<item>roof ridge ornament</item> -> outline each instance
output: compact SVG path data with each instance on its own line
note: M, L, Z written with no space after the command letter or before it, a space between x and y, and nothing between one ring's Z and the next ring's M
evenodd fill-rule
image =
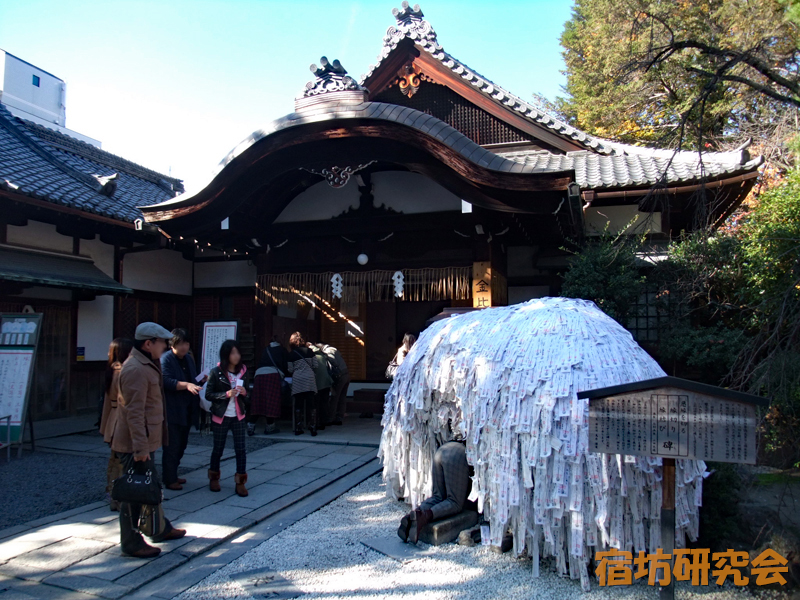
M359 104L365 101L369 91L355 79L347 74L346 70L338 60L329 61L324 55L320 60L320 67L315 64L310 64L310 71L314 74L315 79L307 83L301 95L295 100L295 109L299 111L324 102L333 101L337 103L354 104Z
M407 37L413 40L427 50L431 51L438 45L436 32L428 21L423 18L424 14L417 3L411 8L408 2L404 0L401 5L401 9L394 8L392 12L396 20L396 24L388 28L384 38L384 51L393 49L401 40Z

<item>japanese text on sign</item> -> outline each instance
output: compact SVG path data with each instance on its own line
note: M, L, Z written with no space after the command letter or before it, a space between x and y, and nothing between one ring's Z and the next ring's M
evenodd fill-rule
M651 391L634 392L592 400L589 405L589 442L591 451L629 455L656 456L754 464L756 457L755 439L756 415L754 406L750 404L678 390L662 389L655 393Z
M202 360L201 371L207 373L219 363L219 351L223 342L229 339L236 339L238 322L234 321L222 321L218 322L208 322L204 323L203 332Z
M0 416L11 415L11 426L20 426L25 407L25 402L30 370L32 366L34 352L33 348L1 348L0 353L0 380L3 384L0 388Z

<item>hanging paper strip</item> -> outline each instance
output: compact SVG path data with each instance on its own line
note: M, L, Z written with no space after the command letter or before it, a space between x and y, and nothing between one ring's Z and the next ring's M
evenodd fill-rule
M340 293L343 302L391 301L397 296L399 288L404 300L417 301L463 300L471 298L472 266L439 268L407 269L400 271L390 271L378 270L361 272L264 274L257 277L256 290L257 300L263 304L291 304L320 299L329 300ZM400 279L395 275L400 272Z
M436 447L457 436L466 440L467 459L475 471L471 496L490 524L491 544L500 545L506 531L513 533L516 552L527 550L534 559L534 574L538 574L538 556L555 556L559 574L581 580L584 590L589 590L588 563L595 551L610 547L637 552L644 549L653 554L660 545L661 459L589 453L588 437L588 400L578 400L577 392L664 376L660 367L633 339L630 333L590 302L563 298L544 298L513 306L485 309L438 321L424 330L399 369L386 396L380 450L388 492L417 506L432 493L431 464ZM702 461L676 460L676 505L682 507L676 522L676 547L685 547L685 538L697 539L698 515L705 465Z

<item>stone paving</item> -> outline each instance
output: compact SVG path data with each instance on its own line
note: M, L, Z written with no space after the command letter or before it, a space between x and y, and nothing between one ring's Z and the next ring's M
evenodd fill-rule
M180 491L165 490L164 514L178 527L188 529L183 539L157 544L163 551L157 558L146 560L123 556L120 552L118 514L110 511L105 502L99 502L0 531L0 600L40 598L77 599L125 597L148 583L158 588L160 577L204 554L247 529L287 510L297 519L319 507L307 500L329 487L344 491L380 470L376 457L377 447L369 443L375 439L376 421L354 424L349 436L339 427L336 441L323 439L324 432L316 438L301 436L292 441L275 440L274 444L248 454L248 497L241 498L234 493L235 460L232 449L226 449L222 464L222 492L214 493L208 489L207 471L210 447L190 445L180 465L194 469L183 475L188 481ZM36 442L38 450L108 456L108 447L100 440L84 435L69 435Z

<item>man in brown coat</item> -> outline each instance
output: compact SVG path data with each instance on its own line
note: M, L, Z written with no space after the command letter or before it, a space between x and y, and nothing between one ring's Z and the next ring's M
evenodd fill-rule
M120 397L118 405L118 417L112 442L112 449L119 454L125 473L134 463L149 461L148 467L158 480L153 454L167 441L167 427L160 358L167 347L166 340L172 337L171 333L156 323L144 322L136 328L133 351L123 365L120 375ZM138 529L142 504L120 503L120 526L122 553L135 557L148 558L158 555L161 550L147 544ZM159 507L157 511L158 529L159 533L151 538L155 543L184 537L186 530L173 528Z

